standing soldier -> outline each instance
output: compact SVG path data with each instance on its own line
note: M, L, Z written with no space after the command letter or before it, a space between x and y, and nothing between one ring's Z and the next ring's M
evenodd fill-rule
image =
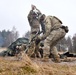
M41 30L40 29L39 17L41 14L41 12L35 7L37 6L31 5L31 9L32 8L29 13L28 15L28 19L31 29L31 38L30 41L36 34L37 33ZM33 54L37 54L35 55L40 56L38 54L38 50L34 50L36 49L35 45L36 46L34 42L31 47L31 50L34 49L32 50L36 52ZM31 52L30 50L29 51ZM32 54L33 53L31 53L31 54Z
M46 49L44 50L44 57L49 57L50 54L52 54L55 62L60 62L60 58L57 51L56 45L58 41L60 41L63 37L65 37L66 33L68 32L68 27L67 26L62 26L62 23L61 20L54 16L48 16L47 17L44 15L44 21L45 21L45 29L46 31L45 31L45 34L43 34L43 36L37 39L37 41L46 40L44 41L44 45ZM46 48L47 47L47 48ZM49 53L50 52L50 53Z
M28 15L28 19L31 29L31 38L40 30L40 26L38 18L40 17L38 16L42 13L35 7L37 6L31 5L32 11L31 9Z

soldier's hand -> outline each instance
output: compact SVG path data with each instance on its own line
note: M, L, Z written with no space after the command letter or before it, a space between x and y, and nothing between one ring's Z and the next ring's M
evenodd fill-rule
M38 45L40 43L41 39L37 37L36 41L35 39L35 44Z

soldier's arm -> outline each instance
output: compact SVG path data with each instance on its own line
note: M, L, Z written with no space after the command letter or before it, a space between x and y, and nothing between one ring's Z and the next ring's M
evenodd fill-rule
M36 10L37 10L39 15L42 14L40 10L36 8Z
M43 32L43 35L46 31L45 30L45 25L43 21L41 21L40 24L41 24L41 28Z
M50 34L52 27L51 19L48 15L45 20L45 30L46 30L42 37L41 36L41 40L43 40L47 38Z
M28 19L28 21L31 27L32 18L31 11L30 11L27 17Z
M30 12L27 17L27 18L30 23Z

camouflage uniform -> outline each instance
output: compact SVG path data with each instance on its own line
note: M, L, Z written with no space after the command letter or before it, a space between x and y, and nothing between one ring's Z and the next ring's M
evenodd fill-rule
M37 9L35 10L38 12L33 11L36 9L33 10L32 9L28 15L28 20L31 28L31 32L30 41L36 34L36 33L40 31L40 26L39 19L38 19L40 14L42 13ZM33 52L36 47L34 49L34 46L36 46L35 43L36 42L33 42L31 48L32 51L33 49ZM38 51L35 51L36 54L38 54ZM38 46L37 45L37 47L38 47Z
M57 17L53 16L47 16L44 21L45 21L45 28L46 32L41 38L42 40L45 39L44 44L45 47L44 52L44 57L50 56L48 55L52 53L55 61L59 62L60 61L59 57L56 46L55 46L59 40L61 40L66 34L65 30L61 28L62 24L61 26L62 23Z
M28 19L31 29L31 39L39 30L40 32L40 28L39 17L41 14L41 13L33 4L34 9L30 10L29 14L28 15Z

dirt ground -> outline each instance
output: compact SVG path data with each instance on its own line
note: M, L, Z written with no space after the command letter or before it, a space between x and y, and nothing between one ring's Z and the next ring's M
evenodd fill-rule
M56 63L54 62L50 59L44 59L46 60L39 58L34 58L36 59L28 57L26 54L21 57L15 57L17 56L13 57L0 57L0 75L76 75L76 58L67 58L68 61L65 60L64 62L63 59L61 63Z

